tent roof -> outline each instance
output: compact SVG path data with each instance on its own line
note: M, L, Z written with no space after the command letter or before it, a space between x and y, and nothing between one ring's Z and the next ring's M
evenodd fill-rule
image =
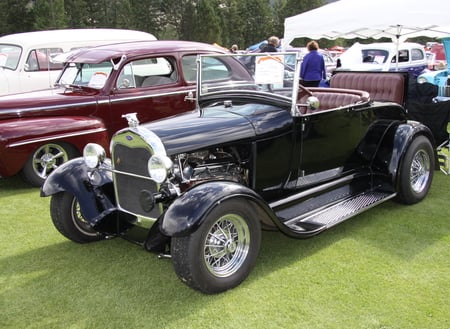
M371 38L378 39L382 37L388 37L402 41L408 38L417 36L442 37L450 34L450 0L379 0L373 1L351 0L341 0L285 19L284 41L286 45L290 44L295 38L306 37L313 39L325 38L329 39L344 38L350 39L357 38Z

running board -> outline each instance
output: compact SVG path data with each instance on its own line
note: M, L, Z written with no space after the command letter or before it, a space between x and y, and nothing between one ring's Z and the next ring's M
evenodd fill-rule
M291 230L301 235L313 235L321 232L356 215L396 196L396 194L385 193L373 191L365 192L349 197L330 206L324 207L296 217L284 221L284 224Z

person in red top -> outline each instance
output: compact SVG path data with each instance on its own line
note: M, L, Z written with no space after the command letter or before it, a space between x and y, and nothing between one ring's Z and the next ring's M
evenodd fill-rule
M326 79L326 72L324 60L323 56L318 52L319 47L317 41L310 41L307 45L308 53L304 57L301 66L300 77L300 81L303 86L308 87L318 87L322 79Z

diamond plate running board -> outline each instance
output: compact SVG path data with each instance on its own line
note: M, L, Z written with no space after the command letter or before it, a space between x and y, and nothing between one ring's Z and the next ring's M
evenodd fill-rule
M284 224L294 231L308 231L307 227L321 227L320 231L331 227L341 222L377 205L394 197L397 194L393 194L377 192L371 191L373 192L366 192L350 197L331 206L322 208L284 222Z

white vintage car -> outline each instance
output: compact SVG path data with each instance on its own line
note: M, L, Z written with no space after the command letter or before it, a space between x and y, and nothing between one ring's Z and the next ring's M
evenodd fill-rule
M408 72L411 78L415 78L425 70L428 64L426 54L423 46L419 44L405 42L398 45L395 43L378 43L364 44L356 43L339 57L341 64L339 70L366 71L393 71Z
M52 87L61 71L63 64L54 60L55 56L75 49L127 41L148 40L157 40L152 34L140 31L115 29L65 29L59 30L40 31L12 34L0 37L0 95L25 92Z

